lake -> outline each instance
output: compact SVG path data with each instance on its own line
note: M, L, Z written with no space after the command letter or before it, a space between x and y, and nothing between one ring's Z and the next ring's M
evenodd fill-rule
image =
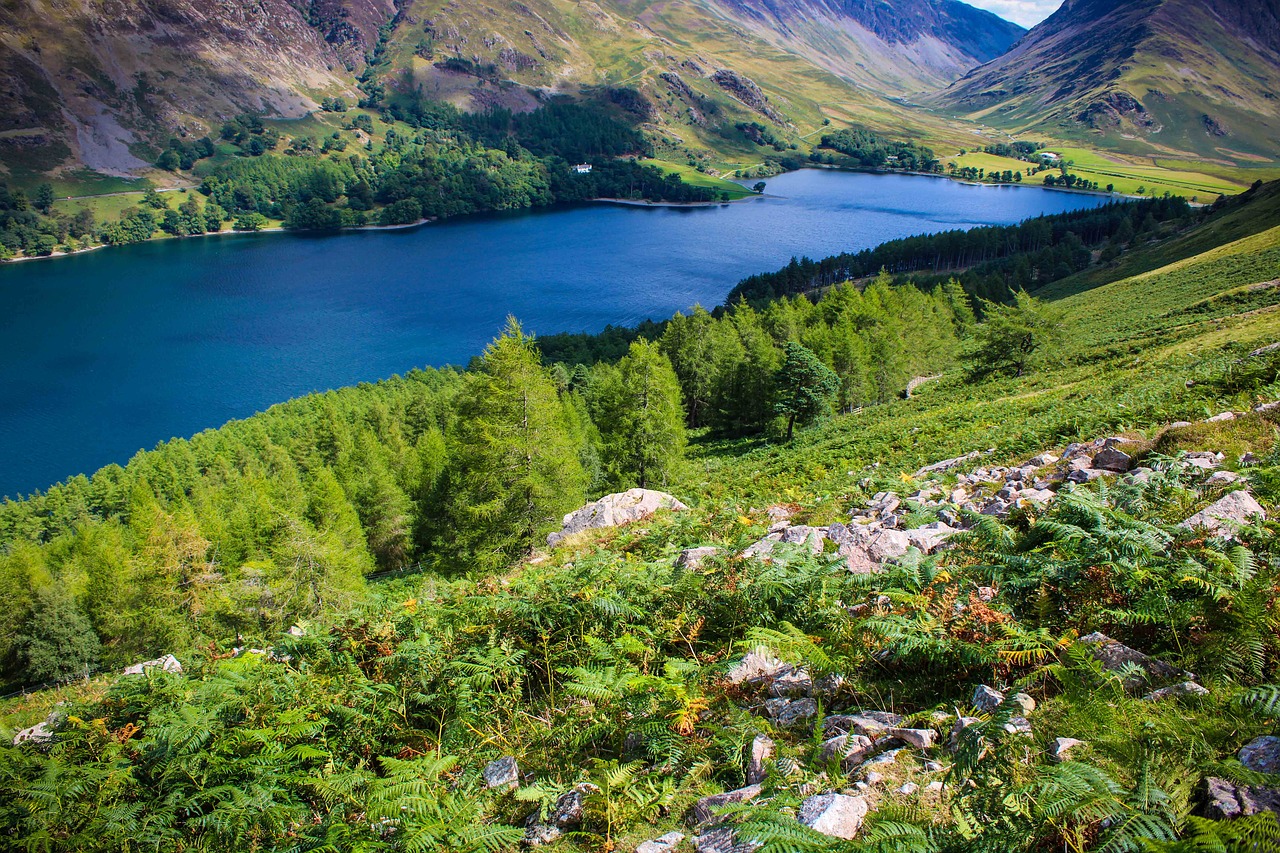
M782 267L793 256L825 257L912 234L1016 221L1101 204L1105 198L1026 187L973 186L926 177L805 170L768 180L768 197L707 208L642 208L603 204L459 219L408 230L356 232L324 237L272 234L170 240L102 250L73 257L0 265L0 495L26 493L128 457L173 436L187 436L302 394L386 377L418 366L464 364L499 331L510 313L535 332L585 331L667 317L696 303L717 306L741 277Z

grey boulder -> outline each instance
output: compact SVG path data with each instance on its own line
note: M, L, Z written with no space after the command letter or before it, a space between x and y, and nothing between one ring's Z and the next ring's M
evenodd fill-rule
M1263 736L1254 739L1240 749L1238 756L1240 762L1249 769L1258 772L1272 774L1280 774L1280 737L1270 736Z
M1266 519L1266 514L1264 509L1251 494L1241 489L1226 495L1203 510L1182 522L1181 527L1193 529L1203 529L1214 535L1228 535L1234 533L1235 529L1255 518Z
M487 788L514 788L519 786L519 769L516 759L511 756L505 756L488 763L482 771L482 776Z
M674 831L665 834L656 839L643 842L635 848L635 853L669 853L684 840L685 835Z
M650 517L660 510L682 511L689 509L686 505L669 494L651 490L636 488L624 492L607 495L592 503L588 504L564 517L561 531L549 534L547 540L548 546L553 546L568 536L591 529L601 529L619 526Z
M687 822L691 825L700 825L710 823L716 816L717 810L726 806L750 801L761 795L762 789L761 784L753 784L742 788L702 798L693 805L686 816Z
M810 797L803 801L797 815L799 821L814 830L828 836L848 840L855 838L859 831L868 812L868 804L862 796L849 796L837 793L827 793Z

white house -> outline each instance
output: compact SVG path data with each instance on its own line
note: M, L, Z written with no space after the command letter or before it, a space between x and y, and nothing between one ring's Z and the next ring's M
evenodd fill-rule
M592 164L578 164L573 167L575 172L578 174L589 174L592 170Z

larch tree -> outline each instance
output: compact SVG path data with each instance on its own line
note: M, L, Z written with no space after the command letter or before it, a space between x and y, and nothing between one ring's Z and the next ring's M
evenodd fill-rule
M525 335L515 318L510 318L503 334L487 347L458 402L459 421L451 453L456 472L450 513L460 551L484 568L497 568L531 549L564 515L584 502L586 477L570 429L570 418L549 371L543 367L532 337Z
M680 385L670 361L656 345L642 339L631 343L627 356L622 358L616 368L603 372L592 393L592 413L600 431L612 483L619 486L637 485L644 489L654 484L665 483L684 454L686 439Z
M789 342L785 348L785 361L778 373L776 412L787 419L787 441L792 439L796 423L806 424L812 422L829 411L840 387L840 380L836 373L821 362L813 352L795 342Z

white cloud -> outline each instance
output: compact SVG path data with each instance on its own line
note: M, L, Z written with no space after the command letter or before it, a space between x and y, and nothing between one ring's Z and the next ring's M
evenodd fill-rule
M971 5L988 10L1004 18L1029 28L1048 17L1061 5L1062 0L964 0Z

